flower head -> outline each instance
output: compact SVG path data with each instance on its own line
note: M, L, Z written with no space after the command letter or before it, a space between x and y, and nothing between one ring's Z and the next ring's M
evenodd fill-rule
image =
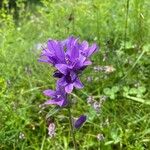
M74 127L78 129L79 128L81 127L86 120L88 118L84 115L81 115L74 123Z
M57 87L55 91L49 89L44 91L43 93L45 93L43 94L52 98L44 103L45 105L49 105L52 104L57 105L61 107L63 107L67 105L68 104L67 97L66 93L63 87Z
M65 87L65 91L68 93L71 93L74 87L79 88L77 89L83 88L83 85L80 80L76 73L72 71L69 71L67 74L62 76L63 77L59 79L57 83L58 87L60 85Z
M52 98L48 100L42 105L57 105L61 107L64 107L68 105L67 95L72 92L74 87L79 89L83 88L83 84L81 82L79 78L79 74L88 66L92 64L91 60L90 59L91 55L96 52L98 48L96 44L92 44L90 47L87 41L80 42L78 38L70 37L65 40L61 41L55 40L48 40L47 45L43 48L39 61L44 62L50 64L56 68L54 72L53 77L54 77L58 78L55 91L50 89L46 90L42 93L47 96ZM81 115L73 124L76 129L80 128L84 123L85 122L87 117L85 115ZM51 138L55 135L55 125L54 123L50 123L48 129L49 133L48 133Z
M55 124L54 123L50 123L48 127L48 134L50 137L50 138L54 137L56 133L55 132Z
M47 47L43 49L41 56L39 60L39 61L48 63L53 65L57 70L55 71L53 76L59 78L58 83L57 81L58 86L62 84L65 88L65 90L67 93L71 93L73 89L73 87L79 88L83 88L83 85L79 79L78 74L82 72L87 66L92 64L92 62L90 60L90 56L95 52L99 49L98 48L96 44L94 44L90 46L89 45L87 41L79 42L79 39L77 39L73 37L70 37L63 41L49 40L47 43Z
M54 65L58 63L65 63L64 56L65 55L62 45L60 41L52 40L48 40L47 45L47 47L44 47L40 58L39 61L47 63Z
M103 134L101 133L100 132L97 136L97 140L99 141L103 141L105 138Z

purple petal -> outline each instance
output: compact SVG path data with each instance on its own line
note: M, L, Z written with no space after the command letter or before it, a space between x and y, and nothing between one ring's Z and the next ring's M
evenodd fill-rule
M66 44L67 49L66 54L70 56L71 56L71 55L72 51L71 53L73 47L74 47L78 40L79 39L77 39L72 36L68 38Z
M69 84L65 87L65 91L68 93L71 93L73 89L73 84Z
M69 49L76 43L78 39L77 39L72 36L68 38L67 41L67 48L69 48Z
M98 48L96 44L93 44L90 48L89 46L88 53L88 57L92 55L92 54L98 50Z
M55 52L57 57L63 62L65 62L65 54L62 46L59 42L56 44L56 48Z
M46 56L49 57L47 56L51 57L54 56L54 53L53 53L48 49L43 48L41 56Z
M60 78L57 82L57 84L58 88L60 86L66 86L67 84L65 77Z
M64 64L56 64L55 66L59 71L65 75L67 74L68 70L68 66Z
M64 97L62 98L67 99L67 93L65 91L65 87L61 85L56 84L56 91L59 91L57 92L59 96L60 95L62 96L60 97Z
M77 74L73 71L70 72L71 81L72 81L76 80L77 76Z
M85 66L91 65L93 63L89 60L87 60L82 64Z
M88 49L88 45L89 46L87 41L83 41L81 44L81 48L85 50L86 49Z
M44 95L47 96L52 97L56 95L56 92L52 90L48 90L50 89L43 91Z
M80 128L86 120L87 117L84 115L82 115L75 121L74 126L76 128Z
M67 105L67 101L65 99L61 99L57 98L59 99L54 99L46 101L44 104L47 105L56 105L61 106L59 107L66 106Z
M59 63L60 62L64 62L65 60L65 54L63 48L64 47L60 44L62 43L55 40L49 40L47 43L47 47L48 49L47 54L48 56L48 52L49 52L49 56L52 56L57 57Z
M70 56L71 60L71 61L75 61L79 56L79 49L76 47L78 46L74 46L71 50L71 58Z
M75 83L74 81L74 85L75 87L80 89L84 87L80 80L79 79L76 79Z
M56 64L58 61L55 57L51 57L46 54L42 54L39 60L38 61L52 64Z
M86 57L80 54L80 55L74 66L75 69L79 69L84 66L84 63L86 59Z
M48 50L52 53L54 54L55 52L55 46L56 42L53 40L48 40L47 45Z
M38 61L41 62L49 63L49 61L45 59L39 58Z
M64 46L62 47L66 46L68 39L66 39L61 41L60 41L62 46Z

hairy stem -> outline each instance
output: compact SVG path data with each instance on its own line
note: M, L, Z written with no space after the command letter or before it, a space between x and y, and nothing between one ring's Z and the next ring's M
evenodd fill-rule
M78 150L75 138L75 134L72 121L72 116L70 108L70 106L69 104L68 111L69 120L70 128L70 132L73 140L74 148L76 150Z

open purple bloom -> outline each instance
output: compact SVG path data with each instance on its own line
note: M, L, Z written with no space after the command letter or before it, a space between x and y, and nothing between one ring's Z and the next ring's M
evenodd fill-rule
M90 46L89 45L87 41L84 41L80 43L79 40L71 36L72 37L70 37L63 41L52 40L48 40L47 45L45 48L43 48L39 61L44 62L55 65L58 64L66 64L71 67L71 66L75 68L73 69L80 69L84 66L90 65L91 63L89 59L90 56L98 50L98 48L96 44L94 44Z
M65 87L65 91L68 93L71 93L74 87L79 88L83 88L83 85L79 79L78 74L82 72L87 66L92 64L92 62L90 60L90 56L98 50L98 48L96 44L94 44L90 46L89 45L87 41L79 42L79 40L73 37L70 37L63 41L49 40L47 43L47 47L43 49L41 56L39 60L40 61L48 63L53 65L57 70L55 71L53 76L59 78L57 85L60 86L60 85Z
M75 121L74 126L76 128L80 128L86 120L88 118L84 115L82 115Z
M66 50L65 57L66 63L68 67L69 68L77 72L77 71L81 70L92 63L91 62L89 59L90 54L92 54L91 50L92 49L87 46L85 48L84 45L79 43L78 39L76 39L73 37L69 37L66 41ZM96 44L94 48L93 46L93 54L97 49L97 48Z
M46 45L43 49L40 57L39 60L41 62L47 63L51 65L56 69L54 72L53 77L57 78L56 90L51 90L49 89L42 92L47 96L51 98L45 102L42 106L51 105L57 105L60 107L66 107L69 103L68 98L67 100L67 95L72 92L74 88L78 88L79 89L83 88L83 84L81 82L79 78L79 74L88 66L92 64L91 60L90 59L91 55L95 53L98 49L98 46L95 44L89 45L87 41L84 41L80 42L78 38L70 37L62 41L54 40L48 40ZM74 126L74 128L79 129L85 122L87 118L85 115L81 115L79 118L72 122L72 126ZM54 137L55 135L55 125L54 123L50 123L48 129L48 133L50 137ZM96 104L95 107L99 107Z
M71 93L73 89L73 87L80 88L78 89L83 88L83 85L79 79L76 72L67 67L67 65L59 65L59 64L56 66L57 68L60 72L59 76L60 75L63 74L63 76L58 80L57 84L58 86L60 85L65 87L65 90L67 93ZM66 71L65 69L66 66Z
M67 105L68 104L67 97L66 93L63 87L59 87L59 89L57 86L56 91L50 90L51 89L46 90L42 93L45 93L43 94L52 98L44 103L46 105L54 104L52 105L57 105L61 107L63 107Z
M47 63L54 65L58 63L65 63L65 58L64 60L65 56L65 53L62 45L60 41L52 40L48 40L47 45L47 46L45 49L44 47L40 58L39 61Z
M89 47L89 45L87 41L83 41L80 45L81 54L85 56L85 57L89 57L98 50L98 48L96 44L94 44Z

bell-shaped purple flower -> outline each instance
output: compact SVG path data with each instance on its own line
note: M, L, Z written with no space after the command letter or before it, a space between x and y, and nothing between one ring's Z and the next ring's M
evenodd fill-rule
M90 56L98 50L98 48L96 44L94 44L90 46L89 45L87 41L83 41L80 45L81 54L84 55L84 56L89 58Z
M48 40L47 45L47 47L43 48L43 50L40 58L39 61L47 63L54 65L58 63L65 63L65 53L62 45L60 41L52 40Z
M90 46L89 45L87 41L79 42L79 39L77 39L71 36L72 37L70 37L63 41L52 40L48 40L47 45L47 46L43 48L39 61L44 62L51 64L55 66L57 64L66 64L73 67L77 69L79 69L84 66L91 64L89 57L98 50L98 46L95 44L94 44Z
M45 93L43 94L49 97L50 97L52 98L44 103L46 105L54 104L52 105L57 105L61 107L63 107L67 105L68 103L67 99L67 95L63 87L58 87L57 86L56 91L48 89L49 90L46 90L42 93Z
M85 115L81 115L74 123L74 127L78 129L79 128L84 124L87 118Z
M83 88L83 85L79 79L78 74L82 72L87 66L92 64L92 62L90 60L90 56L98 50L98 48L96 44L94 44L90 46L89 45L87 41L84 41L80 43L79 40L73 37L70 37L63 41L49 40L47 43L47 47L43 49L41 56L42 57L38 60L40 61L48 63L53 65L57 69L54 74L53 76L59 78L58 83L57 81L57 86L64 86L67 93L71 93L74 87L79 88Z
M62 64L58 64L57 66L56 64L56 67L60 72L59 76L63 74L63 76L58 80L57 84L58 86L60 85L65 87L65 91L68 93L71 93L73 89L73 87L80 88L78 89L83 88L83 85L79 79L76 72L70 68L66 65Z

